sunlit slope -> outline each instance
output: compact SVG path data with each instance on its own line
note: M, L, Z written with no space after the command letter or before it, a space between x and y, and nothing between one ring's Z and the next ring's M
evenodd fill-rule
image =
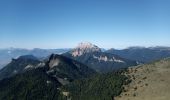
M127 86L125 86L125 89L123 93L118 97L114 100L169 100L170 98L170 58L166 58L168 59L165 59L148 64L135 67L136 68L129 68L128 72L126 73L132 80L132 82Z

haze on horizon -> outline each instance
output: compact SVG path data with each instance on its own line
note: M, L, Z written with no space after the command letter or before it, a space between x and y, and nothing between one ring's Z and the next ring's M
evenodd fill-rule
M170 46L170 5L170 0L1 0L0 3L0 48L6 48L10 47L21 48L74 48L78 43L86 41L90 42L102 48L125 48L131 46L143 46L147 47L152 46Z

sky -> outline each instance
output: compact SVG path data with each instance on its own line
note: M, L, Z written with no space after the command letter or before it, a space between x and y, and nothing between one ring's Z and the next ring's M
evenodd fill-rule
M0 0L0 48L7 48L9 47L22 48L71 48L76 46L79 42L90 42L99 46L103 48L125 48L131 46L170 46L170 0Z

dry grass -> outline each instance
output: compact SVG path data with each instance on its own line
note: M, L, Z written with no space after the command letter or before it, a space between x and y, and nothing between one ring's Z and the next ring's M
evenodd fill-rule
M165 59L160 61L145 65L138 66L133 68L129 68L128 73L126 73L132 80L132 81L129 85L125 86L125 90L120 96L115 98L115 100L170 100L170 59Z

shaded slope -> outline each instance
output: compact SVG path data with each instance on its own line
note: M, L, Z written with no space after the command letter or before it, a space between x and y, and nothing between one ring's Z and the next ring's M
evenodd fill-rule
M96 73L95 71L80 63L71 59L67 58L63 56L57 55L52 54L49 59L44 66L38 67L36 67L30 70L27 70L21 73L14 75L9 78L4 79L0 81L0 100L65 100L64 95L63 97L62 93L63 92L60 87L64 85L68 84L73 81L82 78L86 78ZM22 63L24 62L20 62L18 63Z
M59 82L58 82L54 79L48 76L45 72L45 70L41 69L34 69L36 70L31 70L26 72L22 74L17 75L13 77L5 79L1 81L0 82L0 91L1 89L0 96L0 100L55 100L59 97L59 93L57 89L57 87L61 86Z
M16 59L12 59L12 61L2 69L0 71L0 80L4 78L12 76L19 73L22 73L25 69L26 68L30 67L34 67L40 63L40 61L35 57L31 55L26 55L24 56L20 56L20 57Z
M104 74L99 74L93 77L85 79L78 80L64 87L65 91L68 91L70 95L69 94L69 98L72 98L74 100L113 100L115 96L119 95L123 90L123 85L128 83L127 78L127 77L121 74L123 72L119 71L121 72L115 72Z
M134 61L133 61L126 59L120 57L113 54L106 53L100 52L93 52L91 53L86 53L80 56L74 57L69 53L65 53L64 56L66 56L81 62L84 64L88 65L90 67L99 72L110 72L114 70L117 70L122 68L126 68L130 66L134 66L138 64Z
M63 56L55 54L52 54L49 59L49 60L46 65L46 67L47 65L49 69L48 69L47 73L54 77L71 81L72 80L81 78L85 78L92 75L96 73L94 70L83 64L79 62Z

